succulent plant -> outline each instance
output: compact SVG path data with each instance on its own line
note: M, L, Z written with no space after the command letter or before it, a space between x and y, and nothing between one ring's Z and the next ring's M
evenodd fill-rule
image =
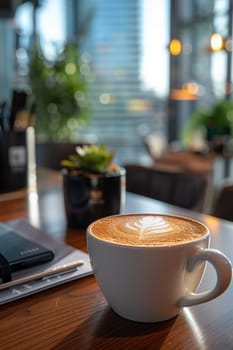
M109 151L106 145L86 145L84 146L80 146L76 147L76 153L72 154L66 159L61 162L61 166L69 171L74 173L76 170L79 174L80 172L99 173L104 174L110 172L115 172L119 169L115 164L111 163L114 156L114 151Z

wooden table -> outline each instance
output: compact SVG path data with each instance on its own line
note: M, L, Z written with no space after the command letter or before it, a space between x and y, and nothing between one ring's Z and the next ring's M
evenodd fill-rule
M167 322L143 324L125 320L115 314L108 305L98 287L93 276L89 276L37 294L0 307L0 350L11 349L16 350L35 349L76 349L80 350L89 349L128 349L215 349L233 349L233 285L221 296L210 302L197 306L186 308L175 318ZM43 170L38 173L37 182L31 181L28 191L22 190L9 194L0 194L0 220L3 221L21 217L27 218L31 223L38 226L53 235L80 249L86 250L85 232L66 228L62 198L61 179L59 174ZM182 214L201 219L208 225L212 232L211 246L222 250L233 262L233 224L210 216L204 216L168 205L151 199L132 194L127 194L125 212L150 212ZM201 289L211 288L215 280L215 274L211 268L208 268Z

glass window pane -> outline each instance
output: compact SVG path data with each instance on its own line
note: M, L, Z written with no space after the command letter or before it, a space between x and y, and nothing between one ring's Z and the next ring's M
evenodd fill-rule
M32 23L32 8L26 4L20 6L16 16L22 35L25 39L24 43L28 48L35 28L43 50L48 57L52 57L55 51L67 38L66 26L69 34L72 29L74 36L81 33L74 32L85 23L87 33L81 37L83 57L87 60L91 68L91 77L89 81L89 90L91 98L91 112L90 121L77 137L94 135L97 142L111 145L116 148L126 145L132 148L132 155L137 158L135 147L144 148L143 138L147 133L158 132L166 136L167 119L166 110L169 85L169 60L167 46L169 39L169 13L168 0L120 0L116 2L101 0L80 2L70 1L67 8L68 2L64 0L55 1L49 0L41 3L37 11L36 23ZM90 22L85 22L86 15L89 10L92 14Z
M168 16L168 1L147 1L123 0L115 2L109 2L98 0L95 3L95 15L92 20L85 42L85 52L90 58L93 77L91 86L92 108L93 113L90 123L85 131L86 134L95 134L97 141L119 146L123 144L131 147L142 146L143 138L146 134L154 131L166 134L166 100L168 93L168 58L167 45L169 40L168 35Z

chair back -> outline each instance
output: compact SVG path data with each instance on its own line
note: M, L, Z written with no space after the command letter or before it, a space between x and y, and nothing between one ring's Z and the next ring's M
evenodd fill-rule
M154 167L132 164L126 164L124 166L126 170L126 187L127 191L132 192L146 196L178 206L189 209L200 211L204 210L209 184L209 179L207 176L203 176L199 174L192 174L179 171L171 171L159 170Z
M227 220L233 221L233 183L227 183L223 185L218 194L215 202L213 208L212 215Z

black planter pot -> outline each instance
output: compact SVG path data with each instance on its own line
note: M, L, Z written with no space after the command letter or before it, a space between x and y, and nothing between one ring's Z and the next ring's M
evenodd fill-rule
M121 168L121 172L108 175L95 174L83 175L73 175L63 171L63 187L65 208L68 226L76 228L85 228L93 221L99 218L110 215L119 214L121 211L124 204L125 196L125 169Z

